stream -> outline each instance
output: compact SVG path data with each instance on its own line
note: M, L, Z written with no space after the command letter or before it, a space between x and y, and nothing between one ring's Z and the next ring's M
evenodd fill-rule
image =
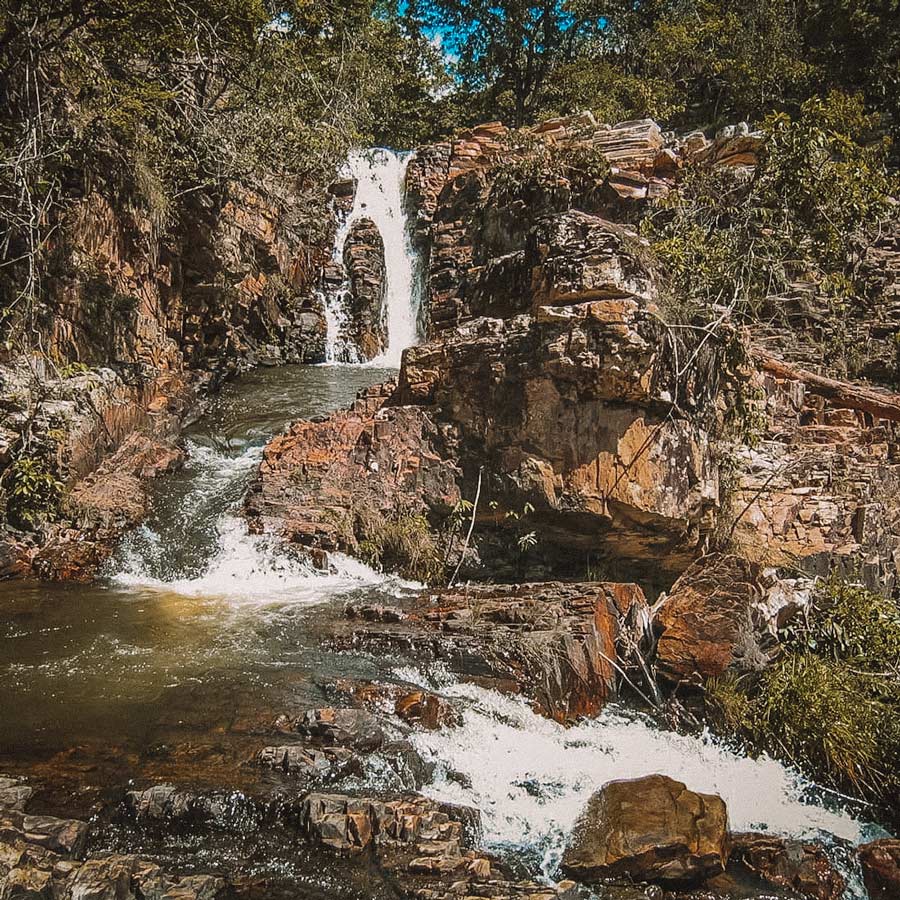
M666 732L626 707L610 707L600 717L567 729L535 714L526 700L479 687L417 660L330 650L325 636L347 602L387 603L415 587L338 556L330 572L319 572L266 538L249 534L239 510L267 439L298 418L325 414L350 402L359 390L393 373L375 366L326 365L258 370L224 386L201 421L184 434L190 459L179 474L158 481L152 518L126 540L98 584L0 584L0 772L26 775L45 786L40 801L55 812L95 817L130 786L165 782L264 800L292 795L290 778L246 764L266 742L259 733L281 713L337 703L335 682L344 678L422 686L455 700L463 712L460 725L406 735L421 756L435 767L421 792L434 798L477 807L483 812L483 844L510 857L533 877L554 878L565 837L592 792L608 780L661 772L683 781L693 790L720 793L728 805L732 828L823 838L849 876L848 898L866 898L845 847L884 834L860 811L773 760L749 758L706 735L692 737ZM248 878L275 872L283 884L313 884L308 897L345 895L289 842L274 844L257 820L237 825L227 842L166 838L156 852L181 864L228 860ZM405 773L376 761L348 787L407 790L412 786ZM100 845L126 849L133 837L111 826L100 837ZM410 316L391 319L410 343ZM379 896L380 888L362 884L353 896ZM409 732L395 719L398 734Z

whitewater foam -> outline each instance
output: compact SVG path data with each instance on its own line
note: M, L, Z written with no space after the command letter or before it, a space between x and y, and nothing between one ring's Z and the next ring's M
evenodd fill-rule
M436 764L436 776L423 791L438 800L480 808L486 846L499 850L519 850L537 861L547 877L555 873L567 836L591 794L608 781L661 773L684 782L691 790L720 794L727 803L732 830L764 831L794 837L816 837L830 843L866 841L880 832L852 815L830 796L794 771L765 755L755 760L727 748L708 735L694 737L661 730L642 717L616 708L569 728L535 714L525 700L450 681L439 687L445 696L459 700L463 710L461 726L410 736L421 755ZM860 896L855 876L850 872L850 896ZM410 681L410 671L398 673Z

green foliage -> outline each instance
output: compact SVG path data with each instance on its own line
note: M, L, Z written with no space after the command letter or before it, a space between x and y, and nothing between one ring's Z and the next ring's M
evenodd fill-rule
M866 113L860 98L835 94L805 102L796 120L782 113L769 117L764 125L766 144L760 164L752 171L696 164L688 168L674 193L641 226L670 274L669 314L682 321L718 319L720 308L729 307L740 322L776 319L784 310L774 298L789 295L798 284L811 287L817 300L816 317L826 324L825 332L839 335L866 288L858 272L861 251L896 210L892 197L899 184L887 165L888 143L871 139L877 120ZM839 344L824 345L825 362L848 371L853 369L852 347Z
M24 456L17 459L4 474L5 489L7 494L7 517L13 525L31 530L38 527L45 522L52 521L58 516L61 493L63 486L41 461L32 457Z
M508 149L493 170L493 179L488 203L496 207L507 206L517 202L531 204L541 195L551 193L563 182L568 186L573 197L586 196L606 179L611 169L603 153L588 145L579 145L563 148L526 133L514 132L505 139Z
M322 234L324 190L351 145L374 142L398 145L419 141L438 127L436 91L447 79L437 53L421 33L409 31L389 5L371 0L311 3L301 0L273 4L260 0L198 0L189 4L143 0L92 0L49 3L44 0L9 0L0 10L0 235L0 323L26 338L43 301L58 241L50 241L71 202L93 189L114 197L118 209L130 207L151 221L150 247L157 247L201 189L218 192L227 180L272 187L287 182L306 199L296 203L296 225L314 239Z
M877 800L887 800L899 790L900 734L897 724L900 708L900 615L891 601L844 581L833 580L819 589L809 612L794 619L780 634L783 656L759 676L726 676L707 683L707 706L714 722L726 732L739 735L759 751L766 751L804 768L817 778L842 789L851 789Z
M452 72L465 86L478 115L502 119L516 126L529 122L540 107L545 89L559 65L575 58L580 47L601 29L601 17L596 11L573 15L567 4L556 0L531 3L520 0L409 0L406 14L411 21L436 29L450 37L455 58L451 64Z
M428 584L442 583L445 573L445 561L440 551L437 536L423 515L397 513L391 516L369 515L361 533L363 537L358 544L358 552L361 559L374 568L386 571L398 572L405 577Z

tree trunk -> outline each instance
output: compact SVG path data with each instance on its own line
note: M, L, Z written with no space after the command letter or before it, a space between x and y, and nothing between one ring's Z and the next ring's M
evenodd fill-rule
M751 354L762 370L778 377L803 382L811 392L829 399L835 406L864 411L877 418L900 421L900 394L872 388L853 383L834 380L791 365L759 349L754 349Z

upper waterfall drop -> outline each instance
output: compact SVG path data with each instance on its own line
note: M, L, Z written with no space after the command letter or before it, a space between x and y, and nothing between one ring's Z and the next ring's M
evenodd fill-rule
M343 266L344 247L353 225L362 218L370 219L377 227L384 245L385 281L384 309L387 341L385 350L370 363L376 366L399 367L403 350L416 344L421 338L419 326L420 293L417 288L416 255L411 243L405 206L405 187L406 169L414 153L375 148L355 151L350 154L344 172L357 183L352 208L342 222L336 236L333 258L336 264ZM327 361L339 361L342 348L344 357L353 357L353 352L341 347L341 329L347 318L347 291L326 298L327 338Z

